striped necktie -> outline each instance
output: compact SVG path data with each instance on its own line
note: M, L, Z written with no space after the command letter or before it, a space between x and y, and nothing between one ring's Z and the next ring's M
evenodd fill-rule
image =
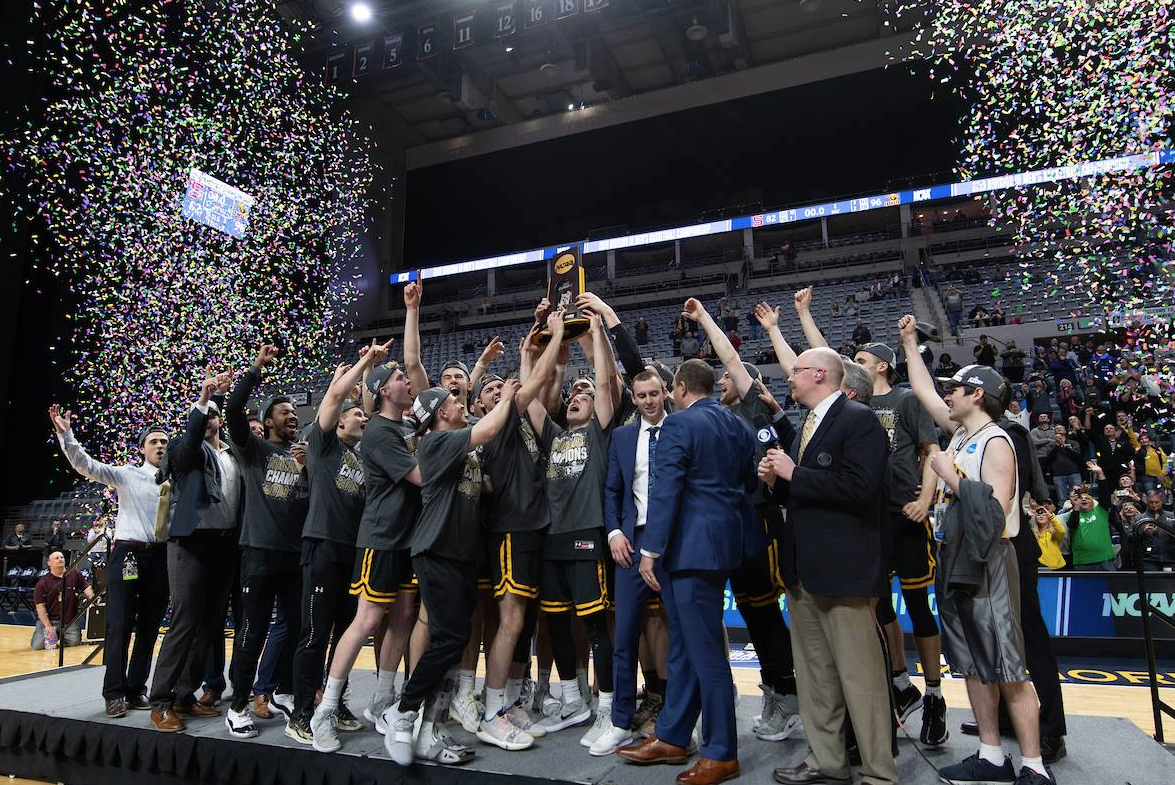
M806 447L817 426L817 420L814 411L809 411L804 423L801 434L800 444L797 459L797 463L802 460Z
M654 485L655 477L655 463L657 447L657 437L660 427L654 426L648 429L649 438L648 451L648 481L646 494L651 493Z

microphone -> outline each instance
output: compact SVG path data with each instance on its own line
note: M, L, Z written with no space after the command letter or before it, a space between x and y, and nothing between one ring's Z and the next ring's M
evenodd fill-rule
M754 420L757 441L765 450L774 449L782 449L777 434L770 421L764 414L760 413L755 415Z

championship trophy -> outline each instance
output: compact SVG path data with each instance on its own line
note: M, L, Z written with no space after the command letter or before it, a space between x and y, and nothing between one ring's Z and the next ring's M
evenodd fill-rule
M584 290L584 273L581 262L581 246L577 244L558 251L550 263L548 279L548 292L547 297L553 309L563 308L565 329L561 342L566 343L578 338L588 331L590 324L589 320L576 312L576 300ZM537 333L536 342L540 345L545 345L551 340L551 333L545 327Z

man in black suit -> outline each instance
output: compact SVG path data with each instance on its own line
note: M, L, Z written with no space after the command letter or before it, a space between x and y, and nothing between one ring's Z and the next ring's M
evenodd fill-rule
M843 728L846 709L854 727L862 760L862 782L877 785L898 781L891 746L891 723L888 675L874 613L880 586L886 581L881 554L881 516L886 508L883 482L888 454L888 440L871 408L847 399L839 389L845 371L838 353L825 347L807 350L796 359L789 380L792 397L810 410L802 429L787 452L773 448L760 464L759 474L779 500L785 497L788 511L786 534L792 546L783 566L787 591L801 715L812 752L799 766L776 769L773 777L780 783L851 782Z
M219 405L211 397L225 392L232 377L225 373L205 379L199 399L189 412L185 435L174 442L168 452L166 476L171 484L168 565L171 585L172 619L160 649L149 696L152 723L160 732L173 732L185 729L180 716L209 717L221 714L215 707L195 700L193 693L200 683L210 641L223 647L224 613L236 566L241 494L241 472L229 445L219 438L222 419Z

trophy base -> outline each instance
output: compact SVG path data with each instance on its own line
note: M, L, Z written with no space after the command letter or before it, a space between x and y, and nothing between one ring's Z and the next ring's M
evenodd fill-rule
M564 318L564 333L561 340L564 344L577 339L589 331L590 327L590 322L587 318L578 316L570 316ZM539 345L546 346L550 341L552 336L549 330L545 328L538 332L535 341Z

